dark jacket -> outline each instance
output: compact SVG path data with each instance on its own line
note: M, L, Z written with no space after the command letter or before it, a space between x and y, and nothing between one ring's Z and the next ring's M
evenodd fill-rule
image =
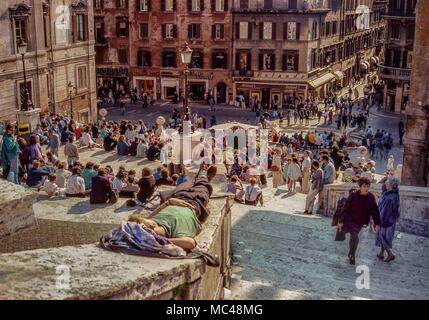
M156 181L154 177L152 176L148 176L150 177L144 177L140 179L138 183L139 189L138 193L137 194L137 199L142 202L145 202L150 199L153 195L156 189Z
M96 176L92 178L92 186L90 196L90 203L93 204L98 204L107 203L113 193L112 187L107 177L100 176Z
M46 171L41 168L35 169L37 168L31 168L28 173L28 176L26 182L28 186L33 187L37 187L41 185L42 181L44 176L47 176L51 173Z
M103 146L105 151L113 151L115 148L117 144L117 141L111 138L113 137L110 136L106 136L103 142Z
M397 190L393 190L389 191L384 191L379 200L378 206L380 214L381 227L387 228L395 224L400 215L400 201L399 194Z
M361 227L365 225L369 225L370 220L371 216L375 225L380 225L380 219L379 210L376 201L375 196L370 192L365 196L361 195L359 190L351 194L348 198L344 210L344 214L339 218L339 222L343 222L346 228L352 226Z
M213 191L213 189L210 183L206 177L203 176L196 179L195 182L189 181L181 184L171 191L166 191L160 193L162 203L171 198L181 199L192 204L197 210L198 219L202 224L207 219L210 213L207 207L210 197Z

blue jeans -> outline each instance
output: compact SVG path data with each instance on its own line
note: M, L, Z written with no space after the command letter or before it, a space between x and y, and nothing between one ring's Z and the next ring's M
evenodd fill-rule
M18 155L16 155L10 160L9 167L9 174L8 172L7 180L13 183L17 184L19 183L18 178L19 168L18 161Z

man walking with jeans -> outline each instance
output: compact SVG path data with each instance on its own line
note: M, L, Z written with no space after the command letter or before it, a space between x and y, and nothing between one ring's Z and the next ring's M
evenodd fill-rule
M318 194L322 191L323 187L323 175L324 175L323 171L320 167L320 166L319 162L315 160L312 163L313 172L311 178L311 187L309 193L307 194L304 214L312 214L315 200ZM316 210L317 212L317 207Z

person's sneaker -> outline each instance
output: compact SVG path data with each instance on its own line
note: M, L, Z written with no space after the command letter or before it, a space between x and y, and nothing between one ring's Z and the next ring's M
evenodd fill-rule
M307 214L306 215L310 213L306 210L306 211L303 212L303 214Z
M355 256L351 254L349 254L349 262L351 265L355 265Z

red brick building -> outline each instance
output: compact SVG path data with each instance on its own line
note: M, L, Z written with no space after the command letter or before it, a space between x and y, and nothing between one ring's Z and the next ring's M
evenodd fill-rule
M110 86L116 89L121 88L128 92L130 88L136 88L140 92L144 91L155 94L159 99L170 99L176 90L183 92L184 88L183 66L180 57L180 51L187 41L194 52L193 60L190 66L189 89L195 100L203 100L205 93L213 91L218 103L226 102L232 99L232 86L230 74L232 34L232 26L230 8L230 0L94 0L96 46L97 80L99 85Z

